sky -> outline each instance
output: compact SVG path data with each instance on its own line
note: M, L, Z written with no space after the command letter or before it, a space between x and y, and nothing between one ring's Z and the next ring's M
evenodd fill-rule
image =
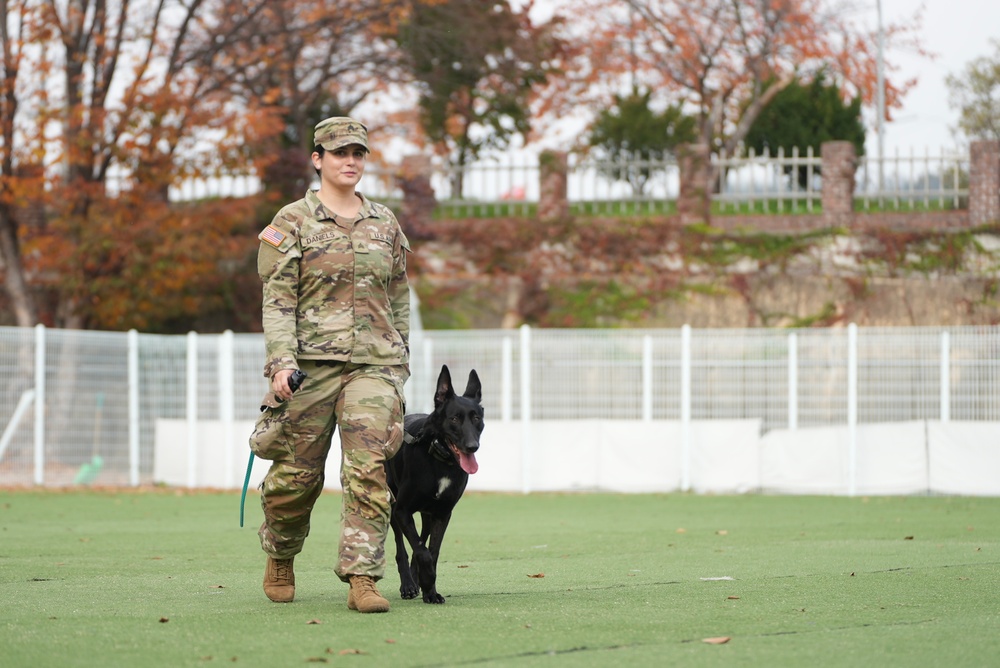
M957 125L959 110L950 106L945 78L950 74L961 75L969 63L979 57L995 55L996 50L989 40L1000 39L1000 0L923 0L924 14L921 31L923 44L927 50L938 55L932 60L905 52L890 53L890 57L900 65L900 79L918 77L919 83L905 96L903 108L893 111L894 121L887 123L884 143L887 155L896 152L906 156L911 150L921 155L926 149L934 153L941 149L955 147L959 142L950 129ZM901 21L912 14L921 3L916 0L882 0L883 24ZM866 0L871 7L871 26L877 25L877 0ZM867 141L869 153L875 154L878 138L873 131ZM869 124L874 126L874 114Z

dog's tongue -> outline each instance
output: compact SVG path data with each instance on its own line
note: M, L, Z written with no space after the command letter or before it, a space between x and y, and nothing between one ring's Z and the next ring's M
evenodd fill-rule
M474 454L470 453L464 453L460 451L458 453L459 462L462 469L469 474L475 474L478 470L479 466Z

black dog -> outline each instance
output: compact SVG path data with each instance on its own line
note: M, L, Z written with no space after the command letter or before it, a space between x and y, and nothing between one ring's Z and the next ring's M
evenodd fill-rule
M421 589L423 602L440 604L446 601L436 590L436 568L442 542L454 508L465 491L469 475L479 470L475 455L484 426L484 411L481 405L481 383L474 369L470 372L467 386L462 396L456 395L447 366L443 366L438 379L434 399L434 410L429 414L411 414L404 418L404 443L399 452L386 463L387 479L393 498L391 521L396 547L396 562L401 582L400 591L402 599L414 599ZM404 537L412 549L413 557L409 565ZM421 528L418 534L414 516L418 511L421 516Z

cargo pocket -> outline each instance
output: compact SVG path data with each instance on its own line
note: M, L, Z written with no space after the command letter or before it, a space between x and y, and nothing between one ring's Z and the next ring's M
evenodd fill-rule
M258 458L274 461L293 458L293 452L289 435L289 421L287 412L284 406L278 407L265 407L257 419L254 431L249 440L250 449Z
M403 390L403 380L396 378L392 384L394 389L395 401L390 411L386 442L384 446L384 455L387 460L396 455L402 445L404 432L403 427L403 418L405 411L405 400Z

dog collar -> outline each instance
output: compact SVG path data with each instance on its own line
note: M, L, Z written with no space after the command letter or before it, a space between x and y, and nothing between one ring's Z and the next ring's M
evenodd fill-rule
M447 463L453 462L454 458L450 450L445 445L441 443L439 439L432 439L428 446L428 453L440 461ZM403 439L405 443L410 444L418 441L419 437L404 430Z
M450 450L445 445L441 443L439 439L433 439L429 445L428 450L430 454L439 460L446 463L453 462L454 458Z

